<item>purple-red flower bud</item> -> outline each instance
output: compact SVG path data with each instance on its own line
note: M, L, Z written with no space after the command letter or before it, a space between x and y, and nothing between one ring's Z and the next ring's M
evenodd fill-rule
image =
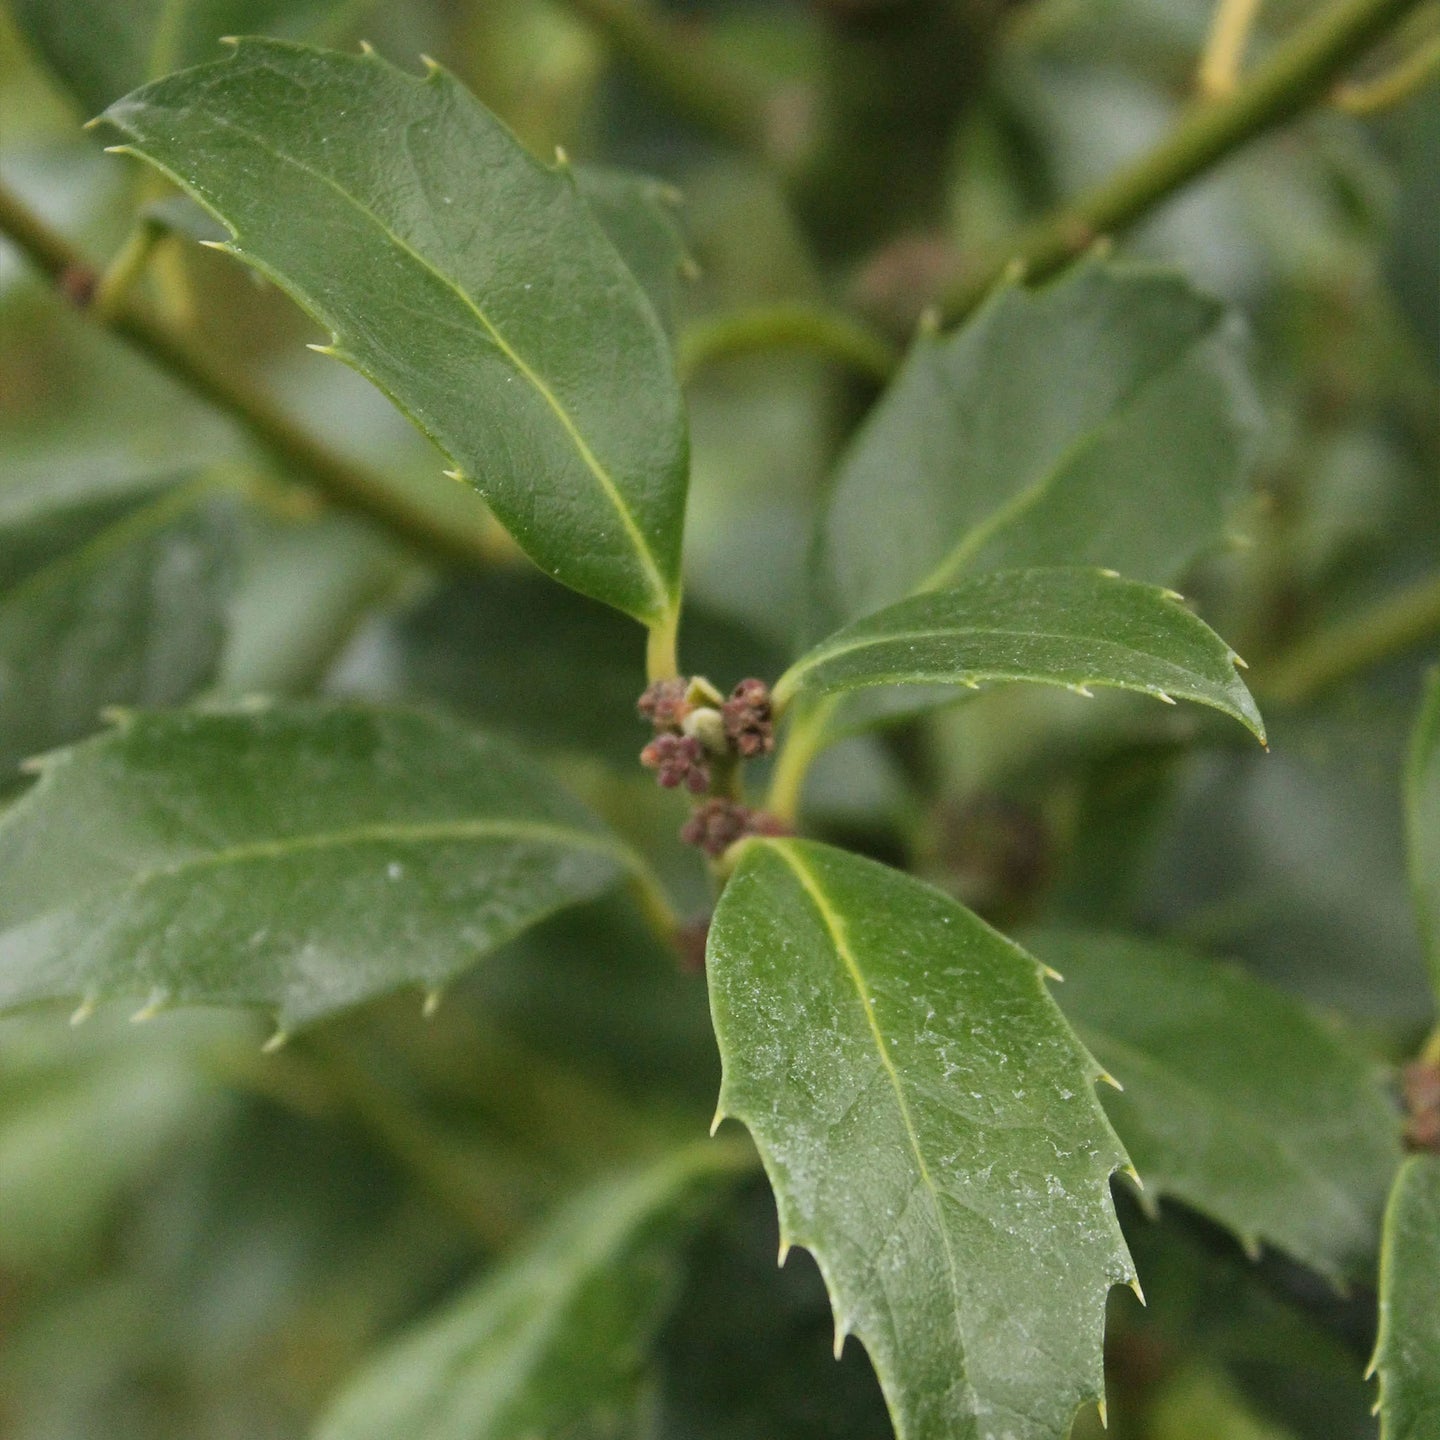
M774 733L772 707L769 687L761 680L750 678L739 682L721 708L726 734L737 754L747 759L770 754L774 747Z
M693 794L701 794L710 788L711 778L704 748L698 740L692 737L663 732L641 750L640 760L643 765L656 771L658 783L665 788L676 788L682 785Z

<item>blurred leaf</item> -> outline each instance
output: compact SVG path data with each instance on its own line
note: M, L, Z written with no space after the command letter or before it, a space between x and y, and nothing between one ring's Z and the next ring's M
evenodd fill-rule
M1143 1180L1146 1199L1174 1196L1234 1231L1248 1250L1272 1244L1339 1282L1365 1270L1390 1179L1400 1160L1399 1118L1372 1065L1354 1045L1291 998L1234 969L1160 943L1085 932L1043 931L1024 936L1028 947L1066 978L1056 997L1087 1047L1125 1088L1105 1098L1105 1107Z
M53 1018L13 1017L0 1024L0 1186L5 1198L5 1224L0 1229L0 1261L17 1271L72 1269L91 1260L124 1195L141 1184L163 1158L211 1129L222 1109L214 1077L206 1072L204 1053L218 1041L236 1036L235 1025L225 1017L192 1015L183 1023L152 1027L139 1036L132 1028L97 1024L76 1032Z
M1057 568L998 572L973 577L953 588L926 592L896 603L835 633L798 660L774 686L777 704L800 692L832 692L892 685L977 685L984 680L1022 680L1058 684L1083 691L1090 685L1113 686L1167 698L1189 698L1230 714L1264 742L1264 725L1248 691L1236 672L1234 651L1169 592L1101 571Z
M675 294L679 279L693 264L678 216L680 196L671 186L646 175L588 163L575 168L574 175L581 195L643 289L668 333L673 333Z
M1440 166L1440 84L1433 83L1414 96L1401 116L1401 162L1397 188L1398 208L1385 268L1396 295L1399 311L1414 328L1431 365L1440 370L1440 214L1440 192L1433 180Z
M758 1176L729 1201L690 1245L684 1287L656 1344L657 1396L650 1440L753 1440L760 1435L792 1440L891 1440L892 1432L881 1391L862 1347L848 1346L838 1363L832 1356L832 1320L824 1283L812 1260L801 1251L781 1269L775 1263L777 1236L775 1205L764 1179Z
M1203 751L1190 756L1170 813L1147 858L1138 914L1145 927L1173 935L1197 948L1238 958L1266 980L1304 995L1315 1004L1419 1025L1433 1014L1434 1000L1417 944L1414 910L1405 882L1404 838L1398 779L1415 710L1409 683L1392 696L1367 687L1340 694L1322 709L1276 712L1269 727L1271 750Z
M148 997L147 1008L185 1003L261 1006L275 1010L282 1030L410 983L437 990L485 952L564 905L592 897L618 880L629 853L532 762L465 729L416 713L337 707L293 707L129 716L113 732L46 758L40 782L0 821L0 1006L77 996L86 1005L114 996Z
M1381 1260L1379 1335L1372 1367L1379 1377L1382 1440L1431 1440L1440 1426L1440 1156L1419 1155L1409 1158L1396 1180L1385 1218Z
M94 731L107 705L164 705L187 699L216 671L227 630L227 608L234 575L234 517L213 486L162 475L133 475L48 464L0 486L0 773L11 775L19 761Z
M1290 1432L1259 1417L1222 1372L1206 1365L1190 1365L1166 1382L1148 1414L1147 1440L1291 1440Z
M1090 1088L1101 1070L1074 1037L1047 992L1038 964L947 896L884 866L813 842L764 840L746 844L711 925L708 956L712 1009L724 1070L718 1112L750 1127L776 1192L783 1247L798 1242L814 1253L832 1296L838 1344L850 1332L863 1340L886 1395L899 1440L1064 1440L1078 1405L1102 1397L1101 1342L1106 1291L1133 1273L1110 1203L1107 1179L1126 1159Z
M453 459L530 556L553 577L652 624L675 613L687 474L684 414L669 347L649 303L565 170L542 167L447 73L437 68L418 79L369 54L354 57L277 42L241 41L231 58L157 81L112 106L104 117L127 137L125 148L162 168L233 231L231 251L272 278L333 334L331 352L376 383Z
M1410 865L1421 934L1436 996L1440 996L1440 671L1432 676L1412 741L1406 784L1409 836Z
M675 1153L631 1174L595 1185L562 1207L525 1249L387 1349L346 1386L314 1431L320 1440L521 1440L567 1433L583 1421L585 1435L622 1436L639 1397L648 1345L676 1291L679 1242L696 1214L696 1199L742 1162L744 1151L707 1141Z
M527 567L449 579L383 628L375 641L381 652L380 681L389 691L437 700L496 733L513 734L531 748L554 748L602 756L630 770L649 733L636 714L636 702L646 684L643 648L629 623L603 606L550 584ZM702 607L687 603L681 638L687 671L706 674L726 689L745 676L773 674L784 664L774 647L737 622L717 617Z
M268 34L297 38L335 38L349 20L368 7L371 0L14 0L14 15L26 37L90 117L136 86L172 71L213 59L222 36Z
M1258 406L1243 367L1235 325L1221 306L1192 290L1181 278L1094 262L1037 291L1005 287L966 325L949 336L924 336L842 460L820 533L821 607L850 620L914 592L951 584L966 570L1065 564L1105 565L1141 581L1171 583L1199 551L1216 543L1244 481L1258 423Z

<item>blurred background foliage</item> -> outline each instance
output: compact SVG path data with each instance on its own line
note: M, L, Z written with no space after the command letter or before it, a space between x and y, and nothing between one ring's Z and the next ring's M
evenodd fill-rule
M818 833L915 867L1003 924L1063 918L1180 936L1363 1023L1378 1064L1413 1054L1430 1009L1404 872L1399 769L1437 619L1332 674L1327 629L1436 576L1440 534L1440 85L1362 121L1324 107L1226 161L1126 237L1123 253L1176 267L1244 315L1266 420L1247 499L1184 588L1248 660L1272 730L1269 756L1182 711L1010 689L827 755L812 778L810 813ZM528 935L421 1021L409 997L369 1007L267 1057L246 1017L184 1014L136 1028L104 1014L78 1030L48 1013L0 1022L0 1435L9 1440L284 1440L305 1434L319 1406L375 1342L455 1285L596 1164L708 1121L718 1072L700 977L678 970L621 903L601 902ZM769 97L762 145L616 55L603 0L354 0L346 5L211 5L175 60L206 58L220 34L264 26L375 47L407 67L424 51L453 70L537 152L641 169L670 184L694 275L673 284L673 327L689 376L694 465L687 554L686 664L721 681L780 669L800 630L810 527L836 452L876 394L874 375L809 352L716 349L714 323L757 306L823 303L865 321L883 357L1020 224L1146 150L1190 103L1211 0L675 1L673 32L757 77ZM212 690L220 694L340 692L422 698L555 754L569 782L650 851L695 913L706 905L705 877L670 843L677 812L633 770L641 648L630 624L539 577L498 544L493 573L440 579L359 521L324 510L257 458L224 419L71 312L0 243L0 485L84 472L128 495L148 477L207 478L240 502L214 581L225 620ZM1159 1222L1125 1211L1151 1308L1113 1300L1110 1433L1159 1440L1356 1439L1376 1433L1362 1379L1374 1302L1270 1257L1252 1266L1222 1232L1170 1205ZM824 1291L807 1256L776 1270L773 1204L758 1183L715 1212L692 1252L637 1434L700 1440L886 1436L885 1410L858 1346L834 1365ZM195 245L165 242L145 286L166 314L265 382L319 435L430 504L486 521L479 500L440 477L435 454L361 379L303 350L310 329L285 298ZM145 74L126 37L147 7L114 4L119 28L78 82L60 83L44 0L0 11L0 170L37 210L96 256L117 250L135 206L165 200L156 180L102 150L79 123ZM1272 0L1251 48L1258 56L1314 7L1305 0ZM1436 30L1431 6L1392 39L1376 68ZM817 152L802 141L825 106L835 119ZM887 12L928 15L892 39Z

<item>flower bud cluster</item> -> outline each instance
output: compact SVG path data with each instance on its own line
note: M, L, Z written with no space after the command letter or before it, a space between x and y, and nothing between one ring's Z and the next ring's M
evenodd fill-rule
M680 838L684 843L697 847L713 858L718 858L732 845L744 837L759 835L780 835L788 833L786 827L773 815L718 796L710 799L697 807L680 832Z

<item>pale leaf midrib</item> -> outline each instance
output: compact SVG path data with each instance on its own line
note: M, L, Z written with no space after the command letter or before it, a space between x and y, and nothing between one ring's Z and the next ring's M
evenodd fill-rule
M775 687L791 691L803 684L806 675L817 668L859 651L922 641L981 637L1032 640L1093 645L1129 657L1138 656L1164 665L1184 677L1186 683L1219 684L1203 675L1176 662L1101 636L1058 633L1034 629L1017 630L993 626L944 626L931 630L915 630L860 637L846 643L818 649L796 663ZM1088 677L1086 683L1109 684L1120 686L1141 683L1107 680L1103 677ZM956 666L957 673L965 673L965 666Z
M921 1148L918 1135L900 1077L887 1050L861 969L850 947L843 918L835 912L816 877L789 845L771 841L770 846L788 866L818 914L855 990L883 1068L886 1073L895 1097L897 1108L921 1181L931 1198L938 1232L946 1260L947 1274L953 1305L952 1315L960 1356L965 1355L967 1349L962 1324L963 1305L956 1262L946 1225L941 1197Z
M280 164L294 167L329 189L368 220L404 254L457 298L474 316L497 347L548 406L620 520L661 613L671 608L671 598L652 550L612 476L596 456L571 416L539 374L522 358L476 301L463 289L394 232L374 211L337 181L289 153L280 150L250 128L212 111L210 117L218 127L239 133ZM238 247L243 253L244 243L237 234Z
M634 868L634 860L623 846L604 835L544 822L500 819L490 820L471 819L400 824L388 822L238 844L135 871L116 880L113 887L122 892L140 892L155 883L194 873L267 860L281 860L330 850L380 845L411 846L469 840L506 840L554 845L608 856L624 868Z

